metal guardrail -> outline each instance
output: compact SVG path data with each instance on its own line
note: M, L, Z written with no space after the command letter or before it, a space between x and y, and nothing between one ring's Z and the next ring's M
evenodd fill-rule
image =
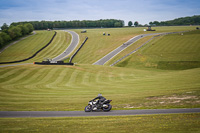
M34 62L34 64L43 65L74 65L74 63L64 63L64 61L57 61L56 63L52 63L49 61L44 61L40 62Z

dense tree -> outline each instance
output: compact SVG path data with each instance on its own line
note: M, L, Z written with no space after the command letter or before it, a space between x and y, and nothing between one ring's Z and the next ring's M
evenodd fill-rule
M114 27L122 27L122 23L118 22L115 22L114 25Z
M47 29L50 28L50 29L55 28L89 28L106 27L122 27L124 26L124 22L123 20L109 19L104 19L106 20L101 19L99 20L85 20L81 21L77 20L71 21L36 21L24 22L12 23L11 25L15 26L18 25L22 25L27 23L31 23L33 25L34 29L39 30Z
M14 39L18 37L22 36L21 28L18 26L11 26L8 30L8 32L11 38Z
M149 26L150 24L152 27L153 23L154 22L149 22Z
M128 24L128 26L132 26L133 25L132 21L129 21Z
M28 30L29 32L27 33L31 33L34 29L33 25L29 23L27 23L24 25Z
M0 35L5 43L6 42L7 42L11 40L11 38L7 33L3 32L1 32Z
M1 32L0 35L0 48L4 46L5 44L11 40L11 38L7 33L3 32Z
M135 21L134 24L136 28L139 24L138 21Z
M9 27L8 26L5 22L1 27L2 31L8 30Z
M158 25L159 25L159 22L158 21L154 21L153 24Z
M3 27L3 29L0 33L0 48L1 48L6 45L9 41L14 40L19 37L26 35L30 33L34 30L32 24L27 23L23 25L23 23L12 23L14 24L8 27L7 26L5 23L2 27Z
M184 25L199 25L200 23L200 15L196 15L191 17L186 17L178 18L173 20L165 21L157 22L159 21L149 22L149 23L152 27L153 25L158 26L169 26Z
M3 47L4 44L3 38L0 36L0 48ZM1 34L0 34L1 35Z
M29 31L28 27L27 27L23 25L19 25L18 27L22 29L21 30L22 35L26 35L30 32Z

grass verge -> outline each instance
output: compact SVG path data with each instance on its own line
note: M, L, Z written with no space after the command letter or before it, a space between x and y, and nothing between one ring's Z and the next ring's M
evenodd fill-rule
M49 31L36 31L36 35L32 36L29 37L25 39L20 41L13 45L9 47L4 51L0 54L0 62L7 62L12 61L19 60L27 58L31 56L37 51L47 44L50 40L52 37L54 33L53 31L47 32Z
M152 31L146 32L143 31L144 27L124 28L112 28L92 29L87 29L87 33L81 33L81 29L73 30L76 31L80 36L80 40L83 39L81 40L85 39L86 35L89 38L87 42L81 50L76 56L74 59L74 62L82 64L92 64L113 50L121 45L126 42L133 37L140 34L158 33L167 32L171 32L182 31L193 30L197 27L193 26L168 26L164 27L156 27L156 31ZM110 36L103 36L103 32L110 33Z
M188 133L188 132L192 133L196 133L200 131L200 126L199 128L200 120L200 113L194 113L190 114L174 114L152 115L128 116L120 116L98 117L77 117L69 118L71 117L61 118L0 118L0 132L66 132L77 133L82 132L86 133L95 132L123 132L152 133L158 132L167 133Z
M198 68L200 65L199 60L200 62L200 30L195 30L197 31L193 31L182 34L174 34L158 37L154 39L141 48L139 51L133 54L121 62L116 65L118 66L125 67L146 68L157 68L167 70L167 69L176 70L180 70L194 68ZM128 49L123 52L128 52Z
M38 50L48 43L50 39L51 39L54 33L54 31L36 31L37 34L33 36L27 38L13 45L4 51L0 54L0 61L3 62L13 61L27 58L31 56ZM21 63L32 63L38 61L42 61L48 58L49 59L51 59L61 54L69 45L71 41L71 36L69 33L62 31L57 31L57 34L54 39L49 46L44 49L39 53L38 53L36 57L27 61Z
M0 110L54 110L83 110L89 100L97 96L98 93L102 93L107 98L112 100L113 109L133 109L156 108L189 108L200 107L199 100L200 102L200 90L199 92L200 84L199 80L200 78L200 68L178 71L154 70L156 69L148 70L143 70L131 68L110 67L89 65L69 66L56 66L28 65L18 66L5 67L0 69ZM168 96L164 100L162 96ZM170 97L174 97L174 99L170 99Z

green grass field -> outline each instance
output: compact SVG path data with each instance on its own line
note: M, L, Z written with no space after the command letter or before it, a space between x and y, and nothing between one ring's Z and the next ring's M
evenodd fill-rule
M174 133L198 133L200 130L199 123L200 125L200 113L194 114L182 114L176 115L178 114L164 115L152 115L130 116L121 116L99 117L79 117L69 118L71 117L65 118L5 118L0 118L0 132L43 132L43 133L56 132L80 133L85 132L83 133L104 132L108 133L115 132L123 132L131 133L129 132L146 133Z
M185 33L183 36L176 34L164 36L154 39L137 52L124 60L113 67L107 66L118 58L122 57L152 37L143 38L118 55L104 66L90 65L103 56L131 38L135 35L143 34L142 28L117 28L113 29L88 29L86 34L81 34L79 30L73 30L80 34L80 44L86 36L90 37L88 41L83 47L73 61L78 63L74 66L51 66L33 65L13 66L0 68L0 111L52 111L83 110L88 101L96 97L98 93L102 93L106 98L112 99L113 110L130 109L146 109L169 108L200 108L200 69L197 65L195 68L191 62L199 62L199 41L200 35L198 31ZM199 132L199 113L195 114L158 115L140 116L99 117L57 118L0 118L0 128L1 132L23 132L32 131L47 132L52 131L59 132L91 132L99 130L99 132L108 131L120 131L121 128L125 132L133 131L140 132ZM71 36L67 33L59 31L56 39L47 48L34 58L28 62L41 61L45 57L50 58L61 53L61 49L65 49L71 40ZM186 27L156 27L157 32L165 32L191 30L195 27L190 26ZM178 62L178 68L173 64L165 69L164 64L174 61ZM111 36L102 36L103 32L111 33ZM4 53L11 53L12 48L8 48ZM8 55L8 60L15 59L13 55ZM99 125L105 121L103 126L92 127L95 125ZM16 47L22 44L19 42ZM59 44L60 48L56 48ZM2 58L3 52L0 56ZM44 31L48 34L51 33Z
M197 27L191 26L181 26L173 27L175 26L171 27L155 27L156 31L146 32L143 31L144 27L130 28L115 28L91 29L87 29L87 33L81 33L80 34L81 30L73 30L75 31L79 34L81 39L84 39L86 35L89 38L87 42L82 49L77 55L74 59L74 62L82 64L92 64L110 52L130 39L135 36L140 34L157 33L167 32L184 31L193 30ZM103 32L109 33L112 35L110 36L103 36Z
M50 45L42 51L34 58L26 62L31 62L40 61L40 62L44 60L46 58L50 58L50 59L54 58L64 52L65 50L69 45L71 41L71 37L72 38L70 34L66 32L62 31L56 31L57 33L56 37L54 39Z
M113 100L113 109L127 109L150 108L188 108L199 107L200 93L199 87L200 85L199 78L200 80L200 68L192 69L181 71L142 70L130 68L107 67L86 65L76 66L73 67L69 66L49 66L27 65L22 66L17 66L1 68L0 71L1 76L0 85L0 110L83 110L88 101L95 97L100 91L106 97ZM164 99L163 96L167 96Z
M36 35L34 35L23 40L11 46L0 54L0 62L5 62L18 60L27 58L31 56L38 50L44 46L49 42L52 37L54 33L52 30L51 32L45 31L36 31Z
M5 62L19 60L27 58L31 56L37 51L47 44L50 40L52 37L54 33L54 31L36 31L36 35L29 37L19 42L14 45L10 46L7 50L3 51L0 55L0 62ZM71 41L71 35L66 32L62 31L57 31L57 34L52 42L48 47L43 50L35 57L34 58L22 63L32 63L38 61L42 61L47 58L53 58L59 55L60 54L67 48Z
M179 61L182 57L186 57L192 61L198 61L197 58L192 57L199 57L199 45L197 45L199 41L199 32L188 32L183 35L175 34L161 37L152 41L135 54L134 54L120 64L125 67L111 67L79 64L75 66L51 66L29 65L0 68L0 91L0 110L83 110L88 101L101 92L106 97L113 100L113 109L132 109L155 108L188 108L199 107L200 91L200 68L181 70L176 71L172 70L162 70L155 67L148 68L144 62L155 63L150 60L163 61L168 58L167 53L171 53L170 55L175 61ZM58 35L49 47L43 51L36 57L30 61L40 60L44 57L52 55L56 51L53 46L64 44L69 42L70 38L69 34L62 31L58 31ZM120 29L108 29L110 32L114 30L110 37L111 37L115 30L125 30L122 32L131 31L135 28L122 28ZM80 52L84 52L85 48L87 48L89 42L88 41ZM156 55L160 55L159 51L161 52L165 52L162 57L156 58ZM96 29L96 34L100 34L104 29ZM184 39L185 44L181 46L180 38ZM149 55L147 60L142 58L144 54ZM184 50L190 50L191 56L184 52ZM90 56L90 61L94 60L94 56ZM91 31L95 34L95 29L91 29ZM193 38L197 41L190 41L191 38ZM183 27L183 31L189 27ZM140 61L135 63L134 60L138 60ZM141 42L145 41L145 37ZM141 54L141 58L137 57ZM137 63L139 67L135 67ZM179 43L179 46L174 44ZM193 42L197 42L194 45ZM164 31L166 26L162 31ZM54 52L49 51L54 50ZM153 51L158 51L157 53Z
M191 68L200 67L200 30L195 30L197 31L187 32L182 35L180 34L174 34L158 37L156 38L146 45L136 53L129 57L127 57L127 59L122 62L118 64L118 66L135 67L140 67L138 68L145 67L149 67L165 69L184 69ZM167 62L172 64L171 66L167 66ZM119 54L113 61L120 57L120 55ZM128 53L128 49L124 51L124 53ZM177 63L173 65L173 62Z

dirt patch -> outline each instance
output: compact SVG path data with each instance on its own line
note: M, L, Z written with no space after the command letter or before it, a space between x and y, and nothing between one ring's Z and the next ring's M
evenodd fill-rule
M184 92L186 93L179 95L181 94L175 94L168 96L158 96L148 97L145 99L149 101L146 104L154 106L159 105L159 104L164 106L167 105L184 105L186 104L195 105L199 104L200 98L200 96L196 95L193 95L196 93L192 92Z
M193 99L200 99L196 96L191 96L185 95L181 96L173 95L174 96L169 96L155 97L149 97L146 99L150 99L161 100L159 99L166 100L180 100Z
M123 109L121 108L128 109L145 109L168 108L199 108L200 106L200 98L199 91L190 91L186 92L177 94L168 95L156 96L151 96L144 99L140 99L142 100L139 102L132 103L130 102L126 104L122 104L114 105L113 108L118 108Z
M128 104L123 108L135 108L135 107Z

